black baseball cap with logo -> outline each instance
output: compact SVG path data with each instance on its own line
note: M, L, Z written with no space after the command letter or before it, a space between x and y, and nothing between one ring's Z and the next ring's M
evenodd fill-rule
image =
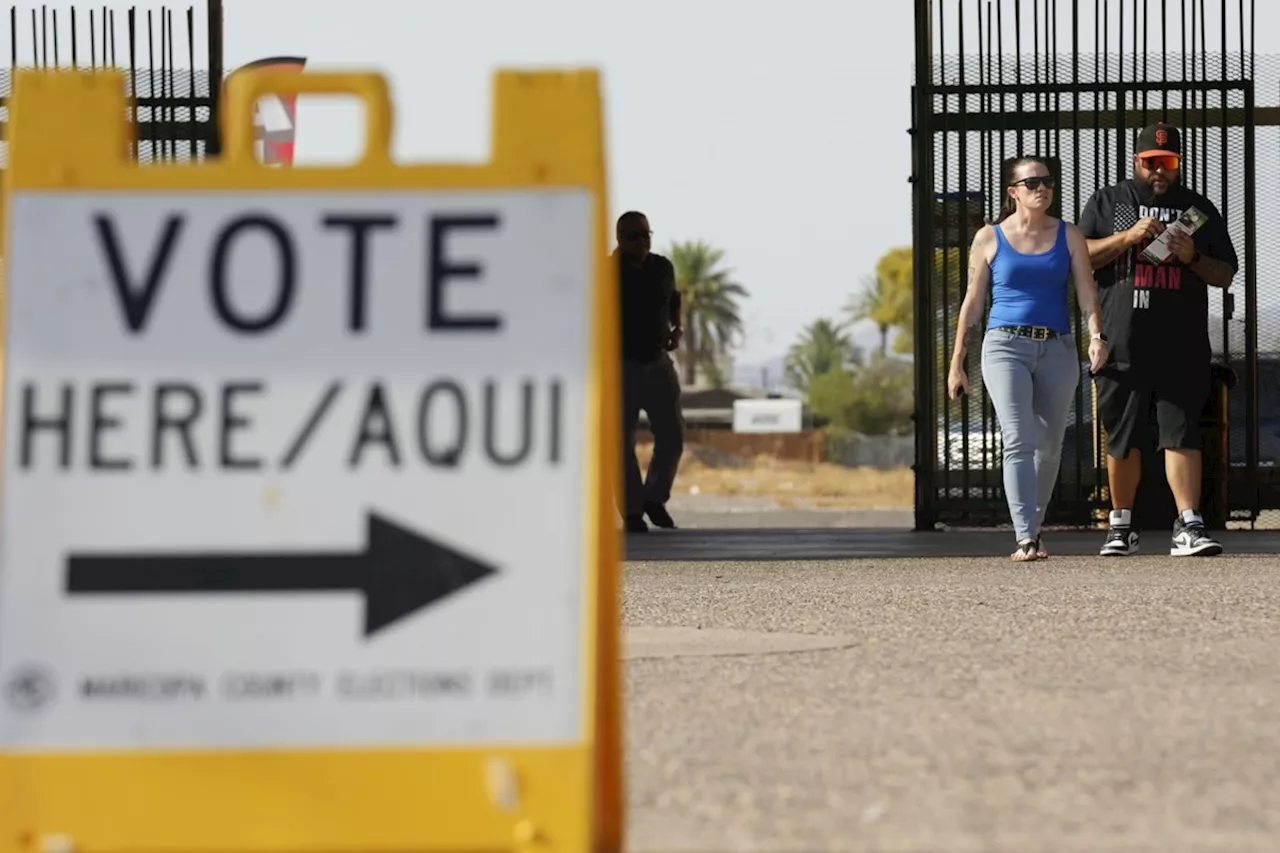
M1138 157L1168 156L1181 156L1181 137L1179 129L1163 122L1159 122L1142 129L1138 136L1136 148Z

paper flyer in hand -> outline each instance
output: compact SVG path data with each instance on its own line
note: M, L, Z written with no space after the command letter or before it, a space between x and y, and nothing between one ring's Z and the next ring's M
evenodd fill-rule
M1190 207L1174 222L1169 224L1166 228L1142 253L1145 258L1160 264L1170 257L1172 251L1169 247L1169 240L1174 233L1182 233L1190 235L1197 231L1209 218L1195 207Z

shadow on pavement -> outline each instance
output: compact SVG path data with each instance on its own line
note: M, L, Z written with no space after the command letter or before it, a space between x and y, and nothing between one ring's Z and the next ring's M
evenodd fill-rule
M625 560L640 562L667 561L763 561L934 557L939 558L1004 556L1013 550L1012 531L933 531L813 528L801 529L686 529L626 535ZM1227 555L1272 555L1280 553L1280 531L1225 531L1214 534L1223 544ZM1105 535L1101 530L1083 531L1046 531L1043 543L1052 556L1097 556ZM1155 530L1142 533L1141 556L1168 556L1170 531Z

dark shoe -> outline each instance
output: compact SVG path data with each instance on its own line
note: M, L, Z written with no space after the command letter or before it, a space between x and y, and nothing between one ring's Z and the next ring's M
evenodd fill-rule
M644 505L644 512L657 527L667 529L676 529L676 524L664 505L654 502L646 502Z
M1128 527L1118 526L1112 526L1108 532L1107 538L1100 552L1101 556L1128 556L1139 552L1139 534Z
M1174 523L1172 540L1170 552L1171 556L1216 556L1223 552L1223 546L1207 534L1202 523L1198 521L1187 523L1180 516Z
M636 514L627 516L625 526L626 532L631 533L648 532L649 529L644 520L642 514Z

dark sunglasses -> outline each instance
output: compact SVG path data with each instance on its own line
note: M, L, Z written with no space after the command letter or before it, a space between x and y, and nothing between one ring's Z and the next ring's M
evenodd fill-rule
M621 233L620 238L628 241L641 239L652 235L652 230L629 230Z
M1048 189L1054 189L1057 180L1051 176L1036 176L1026 178L1013 182L1012 186L1024 186L1031 191L1036 191L1042 186Z
M1161 168L1168 172L1178 171L1180 167L1180 157L1177 155L1157 155L1144 158L1141 161L1146 169L1153 172Z

